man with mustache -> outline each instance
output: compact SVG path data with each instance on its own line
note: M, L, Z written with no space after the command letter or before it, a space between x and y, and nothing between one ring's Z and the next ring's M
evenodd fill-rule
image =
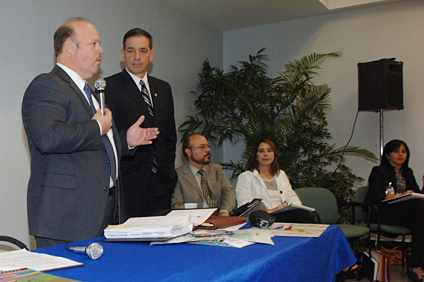
M178 181L172 199L172 209L184 209L184 203L197 203L197 208L218 208L217 214L228 217L236 205L235 192L228 181L224 174L221 166L217 164L211 164L210 149L208 141L205 137L199 134L192 134L183 141L182 148L183 153L188 161L186 164L176 169L178 177Z
M157 128L144 129L139 126L144 120L143 116L120 137L113 123L111 111L106 108L102 116L96 96L87 85L86 80L92 78L99 70L103 53L98 32L94 25L82 18L73 18L58 28L54 35L54 47L57 64L50 73L37 76L28 87L24 95L22 106L22 116L31 157L31 175L28 186L27 199L29 231L35 237L38 248L56 245L71 241L80 240L102 236L104 228L109 224L116 223L124 220L121 189L119 181L119 159L121 154L131 154L130 148L151 143L158 133Z

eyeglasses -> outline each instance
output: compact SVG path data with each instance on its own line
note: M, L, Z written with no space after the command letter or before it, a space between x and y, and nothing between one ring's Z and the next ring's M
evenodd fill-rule
M196 148L199 149L203 151L207 149L208 148L210 148L210 145L208 144L204 145L203 145L196 147L186 147L190 149Z

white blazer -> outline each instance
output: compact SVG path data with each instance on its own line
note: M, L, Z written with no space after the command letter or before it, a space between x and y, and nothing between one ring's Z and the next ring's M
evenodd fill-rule
M240 206L256 198L261 198L263 202L267 209L271 209L276 206L272 203L265 184L263 180L259 176L259 172L255 169L254 171L247 171L239 175L236 187L237 206ZM288 178L284 171L281 169L279 174L276 178L277 187L280 192L281 199L283 203L299 205L303 205L302 204L298 196L292 188Z

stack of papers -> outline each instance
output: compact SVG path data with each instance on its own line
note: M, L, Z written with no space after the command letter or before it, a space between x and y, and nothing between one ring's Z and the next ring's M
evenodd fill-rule
M193 226L203 223L216 209L206 209L202 210L180 210L171 212L165 216L147 217L137 217L128 219L125 223L118 225L110 225L105 229L104 233L107 240L122 241L120 240L143 241L168 240L188 233L193 230Z
M40 253L32 252L23 249L19 250L4 252L0 253L0 271L8 271L25 268L29 268L33 270L40 271L45 271L65 268L79 266L83 266L83 264L66 258L49 255Z
M195 231L180 237L165 241L157 242L150 242L151 245L165 244L188 243L192 243L208 245L240 248L256 243L260 243L274 245L274 243L271 238L271 234L268 230L260 229L251 229L236 230L231 227L231 235L229 234L216 235L204 236L198 237L200 236L193 235ZM229 228L222 228L224 229L212 230L203 230L203 231L212 233L213 231L224 230ZM243 226L245 224L240 224L237 229Z
M186 234L192 231L193 227L190 216L181 216L173 217L159 216L157 217L143 217L131 218L121 225L111 225L106 228L104 233L107 239L167 239Z

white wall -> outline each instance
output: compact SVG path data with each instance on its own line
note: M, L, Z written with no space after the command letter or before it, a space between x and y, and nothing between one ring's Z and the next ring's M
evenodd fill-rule
M2 182L0 189L0 234L9 234L29 244L26 209L26 187L29 175L29 158L20 113L22 97L27 86L34 77L40 73L50 71L54 64L52 36L57 27L72 16L86 16L99 29L104 53L100 76L108 76L121 70L121 59L119 54L123 34L132 27L143 27L153 35L156 53L151 74L170 82L174 93L177 127L183 122L186 116L194 113L192 90L196 89L198 79L197 75L204 60L207 56L214 67L227 67L266 46L269 57L269 74L274 77L287 62L313 52L343 51L344 55L338 59L328 60L316 83L328 83L333 89L331 96L333 109L329 117L329 128L337 146L343 146L349 137L357 106L357 63L393 57L404 62L404 93L405 110L385 113L385 139L400 138L406 140L412 152L411 164L419 181L424 170L421 145L424 135L421 110L424 100L421 94L423 83L424 17L424 2L404 0L398 3L257 27L222 33L201 24L167 7L159 0L39 0L35 1L19 0L3 0L0 4L0 37L2 41L0 48L2 67L0 71L1 98L0 109L0 128L3 133L0 137L0 175ZM361 146L379 154L378 114L361 111L351 145ZM348 164L357 175L367 178L373 164L362 159L350 158ZM239 159L241 149L225 146L224 151L224 161ZM176 165L181 164L181 159L177 159ZM178 147L177 156L181 153Z
M395 58L399 61L403 61L404 97L404 111L388 111L384 113L385 143L395 138L406 140L411 150L410 166L414 169L419 186L424 170L424 149L422 145L424 140L423 113L424 97L423 93L424 85L424 1L405 1L397 3L349 11L238 30L224 33L224 68L241 60L247 60L249 54L254 54L263 47L267 47L266 53L269 57L269 75L275 77L283 68L285 63L314 52L323 53L338 51L343 52L343 57L329 60L324 64L316 83L326 83L332 88L331 97L332 110L328 118L330 132L337 147L344 146L348 140L358 106L357 83L357 63L378 60L382 58ZM380 147L379 134L379 114L371 112L360 112L358 118L353 138L350 144L368 149L378 156ZM348 157L348 165L356 175L367 179L374 163L355 157ZM241 148L231 148L227 145L225 149L225 161L240 159Z
M1 92L0 115L0 127L2 133L0 137L0 180L0 233L13 236L28 244L30 240L28 233L26 207L26 188L29 177L29 166L30 162L20 112L23 94L30 81L38 74L50 71L54 65L53 36L56 29L70 17L81 16L88 18L98 29L101 37L104 52L100 75L105 77L121 71L121 58L119 54L122 44L122 38L125 32L134 27L144 28L152 34L154 40L153 46L156 51L151 74L168 81L172 87L174 95L177 127L183 122L186 115L193 115L193 96L190 92L196 89L201 66L206 57L215 65L222 66L222 33L199 23L167 7L159 1L137 0L39 0L35 1L19 0L3 0L0 4L0 36L2 43L0 47L1 60L0 77ZM181 159L177 158L177 165L181 164ZM177 154L180 155L179 144Z

